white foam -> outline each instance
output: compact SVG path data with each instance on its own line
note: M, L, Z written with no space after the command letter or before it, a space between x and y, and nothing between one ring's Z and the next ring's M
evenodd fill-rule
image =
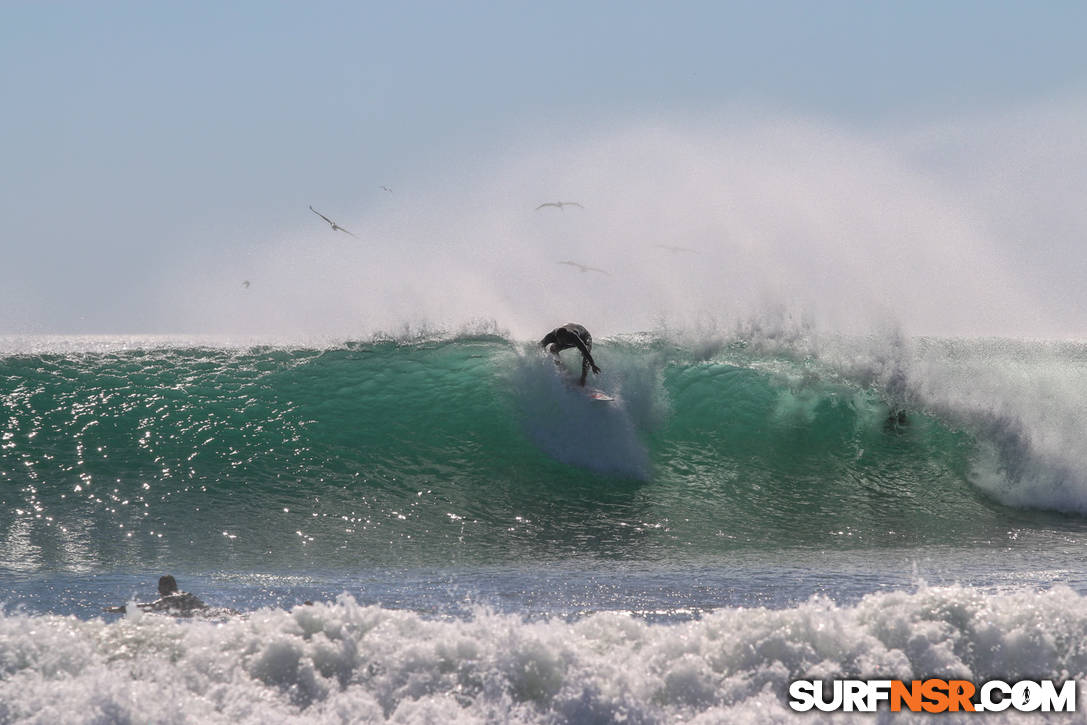
M560 619L532 621L479 609L468 619L427 618L411 612L360 606L349 596L288 611L265 610L220 622L176 620L154 615L131 616L113 623L54 616L5 615L0 620L0 722L201 722L205 723L326 722L733 722L802 721L786 705L787 684L795 678L876 677L900 679L933 676L969 679L1082 678L1087 669L1087 600L1067 588L995 594L965 587L923 588L917 591L871 594L852 607L817 598L790 609L721 609L692 622L654 624L621 612L596 613L571 622ZM1060 716L1060 722L1086 722L1083 714Z
M949 427L969 433L978 443L969 474L971 482L1004 504L1087 514L1087 464L1081 455L1087 444L1087 346L1082 343L994 339L955 339L907 338L892 327L880 335L858 336L821 335L809 329L781 335L781 340L765 335L755 338L758 349L796 359L800 357L818 363L812 372L828 379L842 378L861 388L877 390L891 409L930 415Z

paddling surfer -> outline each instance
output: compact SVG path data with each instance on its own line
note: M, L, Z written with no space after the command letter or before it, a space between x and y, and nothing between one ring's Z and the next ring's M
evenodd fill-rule
M595 363L591 355L592 339L586 328L579 324L573 323L568 323L553 330L544 337L539 344L553 354L558 362L558 353L565 349L576 348L582 353L582 369L580 381L581 387L585 385L589 368L596 374L600 374L600 369Z
M159 599L153 602L137 603L137 607L144 611L165 612L184 615L190 614L195 610L207 609L207 605L194 595L190 593L180 591L173 575L165 575L159 578L158 587ZM104 611L114 613L126 613L126 606L106 607Z

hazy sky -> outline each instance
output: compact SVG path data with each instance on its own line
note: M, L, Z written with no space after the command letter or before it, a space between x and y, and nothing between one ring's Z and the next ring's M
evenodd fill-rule
M10 2L0 3L0 161L0 333L293 332L360 334L399 323L493 320L519 334L577 317L616 333L641 328L664 315L694 316L821 300L832 317L875 306L920 332L1087 335L1087 239L1087 2L294 2ZM586 211L533 210L540 202L568 197L582 201ZM310 204L363 238L339 236L306 208ZM608 278L554 263L571 258L612 271ZM941 309L967 307L943 330ZM666 252L663 243L697 249L694 253Z

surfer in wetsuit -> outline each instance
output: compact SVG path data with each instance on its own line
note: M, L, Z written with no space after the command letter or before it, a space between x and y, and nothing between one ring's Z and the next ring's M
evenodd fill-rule
M153 602L135 604L143 611L164 612L179 615L189 615L195 610L208 608L203 602L193 594L179 591L175 578L171 575L163 575L159 580L158 585L159 599ZM126 613L126 607L122 605L118 607L105 607L104 611L114 613Z
M555 356L558 362L558 353L563 350L576 347L582 353L582 369L580 381L581 386L585 385L588 371L590 367L595 374L599 374L600 370L591 356L592 338L586 328L579 324L573 323L568 323L555 329L546 335L540 342L540 346L545 348Z

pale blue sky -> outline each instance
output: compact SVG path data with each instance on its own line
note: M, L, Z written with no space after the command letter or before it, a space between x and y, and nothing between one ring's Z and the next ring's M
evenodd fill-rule
M0 5L0 160L0 249L3 253L0 332L171 332L188 325L167 315L154 293L163 269L186 253L207 257L311 224L308 203L347 224L383 200L382 183L405 195L419 179L450 178L480 158L517 157L539 132L555 143L665 114L709 114L744 108L810 119L863 134L992 116L1087 96L1087 2L811 2L344 2L8 2Z

